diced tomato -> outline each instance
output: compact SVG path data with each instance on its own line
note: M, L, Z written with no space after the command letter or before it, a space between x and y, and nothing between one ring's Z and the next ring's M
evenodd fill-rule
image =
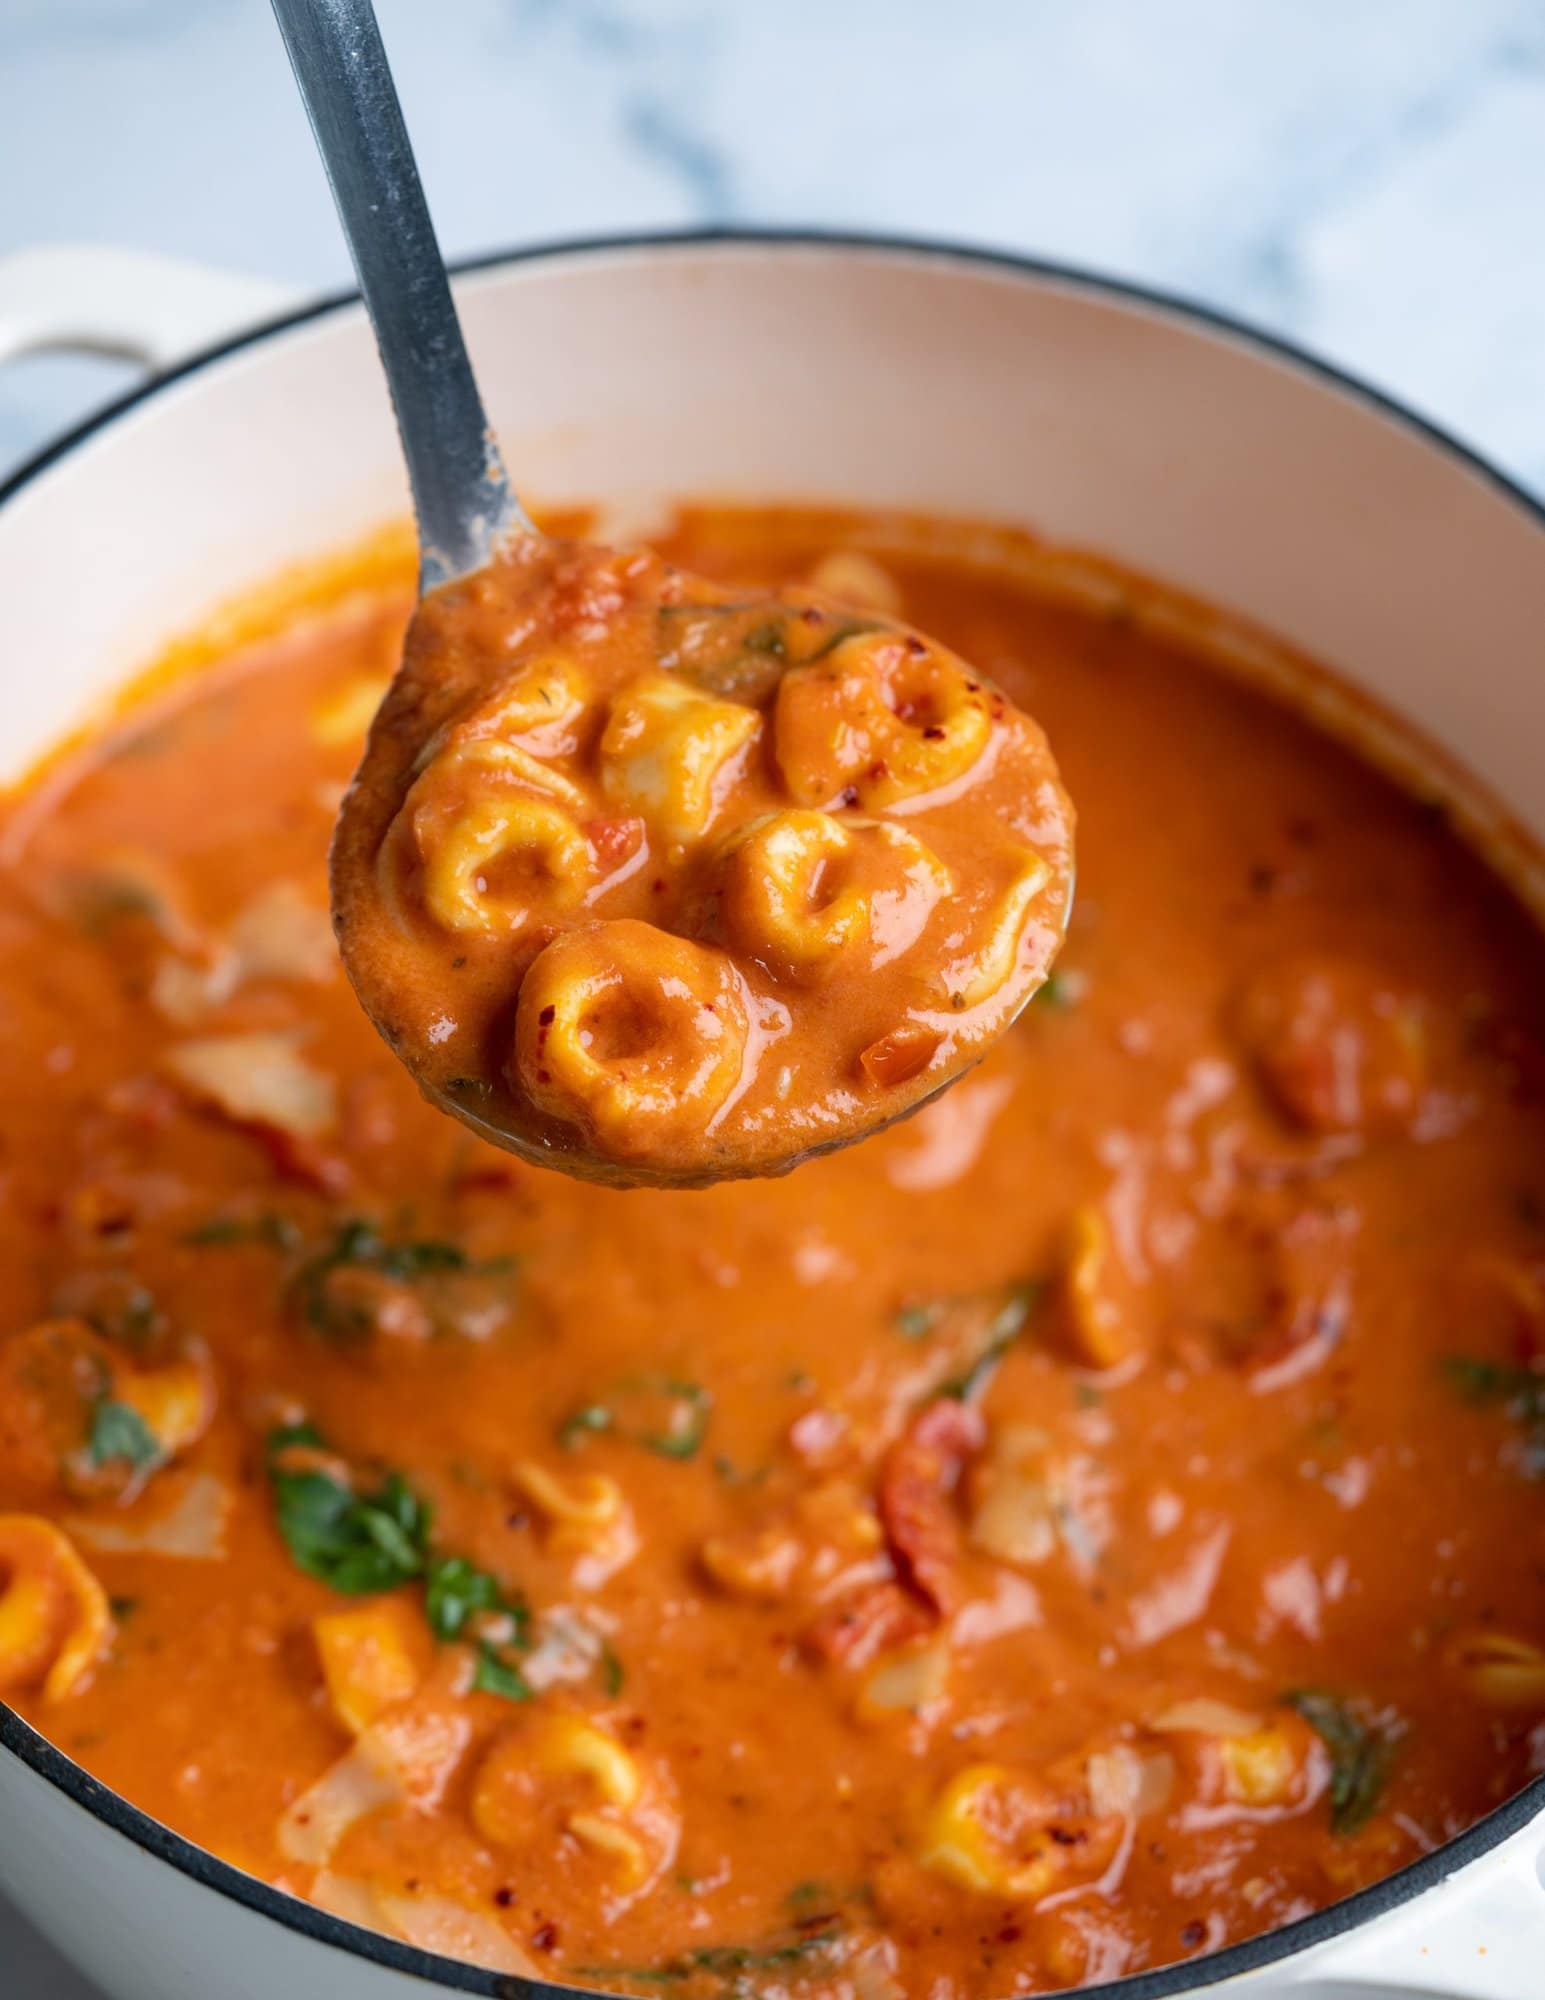
M805 1634L805 1644L814 1654L852 1668L862 1668L880 1655L924 1634L934 1622L930 1610L898 1582L887 1580L867 1585L836 1602Z
M910 1080L925 1069L939 1048L942 1037L938 1032L917 1026L904 1026L889 1033L863 1050L859 1058L861 1066L872 1081L882 1086L894 1086Z
M594 818L584 823L582 830L596 856L602 873L611 873L633 857L641 845L645 832L644 820L636 817Z
M976 1407L948 1397L930 1402L888 1453L881 1474L878 1498L881 1519L898 1573L937 1614L946 1614L958 1603L961 1526L952 1501L967 1463L985 1442L985 1422Z

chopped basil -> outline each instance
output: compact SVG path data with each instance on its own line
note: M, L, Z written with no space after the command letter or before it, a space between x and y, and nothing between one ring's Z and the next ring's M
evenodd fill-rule
M279 1428L269 1438L269 1470L279 1530L297 1565L344 1595L363 1595L387 1590L423 1574L432 1510L397 1473L390 1473L373 1493L361 1495L324 1468L286 1469L284 1454L295 1447L324 1449L319 1434L308 1425Z
M340 1225L332 1241L302 1263L291 1280L290 1292L304 1320L319 1332L346 1336L369 1330L368 1322L362 1324L358 1301L338 1301L328 1280L340 1270L363 1270L395 1283L412 1285L452 1276L496 1276L514 1269L511 1258L475 1259L455 1241L435 1238L390 1238L367 1218L351 1218Z
M529 1647L530 1608L494 1576L463 1557L429 1552L432 1509L397 1473L388 1474L376 1491L362 1496L324 1467L286 1467L284 1455L297 1449L326 1450L319 1432L307 1423L275 1429L268 1441L269 1469L279 1529L297 1565L344 1595L375 1594L422 1578L424 1617L438 1640L470 1643L476 1649L472 1688L511 1700L529 1700L533 1691L510 1655Z
M794 1963L830 1949L840 1942L841 1932L836 1927L783 1943L766 1947L744 1946L710 1946L697 1948L686 1955L694 1969L728 1973L768 1969Z
M511 1701L524 1701L533 1698L534 1690L516 1666L504 1658L496 1648L486 1642L479 1644L472 1683L473 1690L489 1693Z
M668 1458L683 1460L694 1457L706 1435L713 1407L711 1393L701 1384L659 1373L648 1373L625 1379L602 1400L578 1407L559 1427L558 1440L567 1449L577 1449L588 1435L611 1434Z
M829 634L815 650L803 656L801 664L807 664L824 658L849 639L880 630L880 626L873 620L847 619L837 623Z
M784 620L775 618L765 621L754 628L741 639L741 645L746 652L782 659L786 651L786 630Z
M1473 1357L1455 1355L1443 1357L1443 1373L1466 1400L1477 1403L1528 1403L1530 1414L1537 1414L1545 1403L1545 1376L1530 1369Z
M651 1984L674 1984L704 1973L738 1983L738 1975L797 1966L838 1949L844 1941L840 1926L834 1925L809 1935L763 1945L709 1945L691 1949L651 1966L592 1965L578 1968L581 1977L603 1980L622 1979ZM732 1991L746 1991L737 1983L732 1984Z
M529 1622L529 1610L523 1600L509 1596L497 1578L461 1556L440 1556L430 1559L426 1574L425 1612L432 1631L440 1640L451 1641L461 1636L473 1614L496 1614L511 1620L515 1642L524 1644Z
M904 1339L915 1341L925 1339L934 1331L949 1310L949 1301L936 1300L908 1301L897 1309L893 1321L895 1329Z
M184 1240L190 1245L200 1247L251 1243L287 1252L299 1249L303 1239L298 1225L289 1217L277 1211L261 1211L255 1214L214 1216L188 1234Z
M1364 1824L1376 1806L1387 1776L1392 1740L1389 1732L1361 1719L1347 1699L1322 1690L1309 1689L1288 1692L1282 1697L1320 1736L1331 1756L1331 1830L1340 1836L1353 1833Z
M1465 1401L1478 1406L1495 1406L1521 1427L1523 1435L1518 1464L1524 1476L1532 1481L1545 1480L1545 1375L1529 1368L1469 1356L1453 1355L1444 1357L1441 1364L1445 1377Z
M621 1692L625 1679L625 1671L621 1660L610 1645L603 1643L598 1664L599 1676L603 1693L609 1697L615 1697Z
M128 1404L104 1398L93 1406L87 1442L87 1452L93 1466L102 1467L112 1462L125 1461L134 1471L142 1471L159 1464L164 1455L161 1445L138 1411Z
M559 1441L565 1449L575 1450L585 1435L603 1433L613 1428L612 1414L607 1406L599 1404L583 1405L570 1414L558 1429Z
M1023 1331L1044 1294L1045 1286L1039 1279L1027 1279L1013 1284L1006 1289L987 1321L978 1352L964 1372L940 1384L933 1393L964 1402L973 1401L987 1387L1004 1356Z
M71 914L86 936L99 939L120 922L143 919L159 927L166 919L166 909L160 896L150 884L126 872L121 874L105 871L83 873L73 879L67 891Z
M1076 1003L1070 981L1060 972L1053 969L1033 996L1034 1003L1056 1010L1068 1009Z

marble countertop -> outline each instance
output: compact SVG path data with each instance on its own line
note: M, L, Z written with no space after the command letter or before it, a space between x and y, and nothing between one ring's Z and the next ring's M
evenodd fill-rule
M1290 335L1414 404L1545 490L1545 259L1537 222L1545 168L1545 13L1535 0L1213 0L956 0L782 0L773 8L726 0L380 0L380 11L444 243L453 255L557 236L716 222L817 223L949 235L1061 257L1182 291ZM9 0L0 15L5 110L0 122L0 251L49 240L101 241L173 251L324 290L347 283L347 263L273 23L258 0ZM112 363L34 359L0 374L0 467L127 379Z
M1400 396L1545 493L1545 253L1538 220L1545 177L1545 11L1533 0L1128 0L812 0L456 0L378 0L444 246L459 255L540 238L714 223L806 223L945 235L1062 258L1180 291L1285 334ZM62 240L154 248L329 291L347 283L347 262L276 33L260 0L7 0L1 9L0 252ZM130 378L116 363L38 356L0 372L0 473ZM10 2000L88 2000L86 1987L0 1910L0 1988Z

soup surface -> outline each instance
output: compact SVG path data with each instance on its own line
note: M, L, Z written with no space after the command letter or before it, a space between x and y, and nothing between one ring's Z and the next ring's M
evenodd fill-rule
M1041 731L973 668L883 615L890 583L872 567L827 569L870 599L855 605L707 585L651 555L527 536L483 570L434 592L415 611L404 657L339 820L330 869L338 936L354 987L389 1042L438 1103L526 1157L613 1182L684 1185L782 1169L894 1120L978 1059L1043 981L1065 929L1072 886L1072 814Z
M0 1690L63 1749L161 1820L253 1872L358 1921L495 1967L647 1992L972 1997L1055 1989L1205 1952L1323 1906L1443 1842L1545 1766L1545 950L1518 907L1427 806L1145 623L1141 590L1095 605L1051 598L1011 564L968 564L972 536L811 514L697 510L659 541L686 568L757 585L803 581L833 555L1044 721L1080 814L1080 898L1056 977L979 1069L904 1125L780 1180L681 1193L606 1190L512 1160L429 1108L367 1023L342 974L325 915L328 832L409 612L409 582L349 592L131 709L9 801L0 833L0 1176Z

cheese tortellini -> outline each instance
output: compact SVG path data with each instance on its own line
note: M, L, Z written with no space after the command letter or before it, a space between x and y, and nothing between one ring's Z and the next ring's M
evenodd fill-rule
M521 987L516 1019L515 1062L522 1085L535 1104L594 1132L610 1150L623 1155L673 1132L691 1135L708 1127L740 1083L750 1032L748 1003L741 977L726 954L637 921L622 919L562 935L538 956Z
M65 1533L47 1519L31 1514L0 1515L0 1695L40 1686L45 1701L57 1703L82 1689L113 1639L114 1625L106 1594Z
M952 655L894 623L901 585L869 557L843 551L817 569L844 603L820 606L798 592L748 597L690 583L647 556L559 555L552 602L534 597L529 562L480 574L463 596L435 594L376 727L351 801L379 814L370 883L353 889L349 806L335 847L334 886L345 959L369 1010L431 1095L528 1157L607 1178L673 1183L776 1170L901 1114L976 1058L1044 977L1065 925L1071 889L1071 816L1040 730Z
M595 1874L597 1896L611 1912L619 1910L650 1886L674 1855L680 1828L663 1778L637 1753L627 1748L603 1720L566 1709L543 1712L519 1719L494 1743L476 1775L471 1800L472 1818L482 1836L499 1849L516 1852L557 1839L573 1843Z
M726 926L739 944L773 970L799 980L819 977L867 946L867 965L874 970L902 954L916 941L935 906L954 886L951 872L917 835L889 822L794 809L753 822L735 840L727 857L723 895Z
M601 744L601 779L608 800L640 813L667 843L686 842L704 833L714 817L720 792L737 759L759 733L762 724L756 710L738 702L715 699L677 676L655 671L626 686L614 700Z
M776 710L776 752L789 794L801 805L818 806L844 802L875 809L940 789L964 775L983 756L992 735L994 695L956 663L907 634L883 631L844 639L825 660L790 669L780 684Z
M431 913L447 930L479 932L498 930L522 934L552 915L567 913L580 905L592 874L591 852L585 838L564 806L512 792L488 794L476 800L426 843L423 896Z
M947 1781L929 1805L922 1821L918 1859L925 1868L962 1888L987 1896L1031 1903L1058 1888L1097 1877L1117 1849L1123 1829L1119 1815L1098 1809L1083 1775L1061 1783L1036 1773L986 1761L967 1765Z

